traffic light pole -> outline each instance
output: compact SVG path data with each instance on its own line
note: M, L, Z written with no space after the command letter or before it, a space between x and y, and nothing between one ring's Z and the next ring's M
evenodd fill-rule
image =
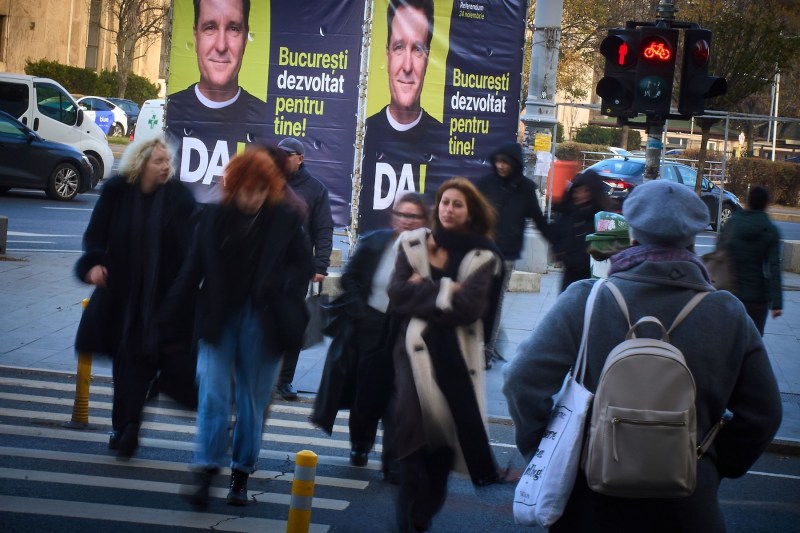
M645 156L645 168L643 179L645 183L659 178L660 165L663 147L662 141L664 128L666 121L662 118L657 118L648 116L647 123L647 136ZM657 23L666 22L669 28L675 19L675 9L671 0L661 0L657 8Z
M645 156L645 168L643 177L643 181L646 182L651 180L658 179L661 157L663 146L662 140L665 120L647 120L647 136Z

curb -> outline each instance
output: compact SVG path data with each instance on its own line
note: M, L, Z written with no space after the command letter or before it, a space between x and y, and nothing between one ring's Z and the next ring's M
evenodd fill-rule
M795 456L800 455L800 440L784 438L776 438L766 447L766 452L778 454L791 455Z

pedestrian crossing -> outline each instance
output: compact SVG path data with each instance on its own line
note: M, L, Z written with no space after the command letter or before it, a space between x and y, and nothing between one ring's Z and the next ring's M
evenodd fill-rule
M257 472L252 475L248 486L251 505L238 509L225 505L229 471L221 473L211 490L212 501L207 512L196 512L179 497L182 487L192 481L188 465L191 460L196 416L163 396L146 406L140 434L140 449L131 461L119 461L107 446L113 388L108 378L94 378L90 387L89 408L89 430L76 430L63 427L71 419L75 390L74 376L0 367L0 531L70 531L78 523L81 531L165 531L174 527L228 531L286 532L294 467L294 453L307 448L318 454L311 532L333 531L333 525L347 519L340 515L353 512L352 502L375 490L386 492L380 474L379 453L374 453L366 470L349 466L349 445L346 412L337 421L331 438L307 421L312 409L310 403L276 403L270 410Z

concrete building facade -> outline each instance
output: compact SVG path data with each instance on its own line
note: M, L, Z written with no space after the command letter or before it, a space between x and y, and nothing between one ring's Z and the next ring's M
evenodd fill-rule
M109 7L115 0L0 0L0 72L24 73L26 60L37 61L44 59L75 67L87 68L98 73L104 70L114 70L116 66L116 46L113 33L102 28L115 27ZM139 43L136 56L142 56L134 60L132 72L162 86L166 68L162 58L162 39L158 38L151 44Z

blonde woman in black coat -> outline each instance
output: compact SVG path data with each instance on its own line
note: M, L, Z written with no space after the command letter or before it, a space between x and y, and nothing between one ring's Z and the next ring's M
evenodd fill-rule
M96 286L79 326L75 346L77 351L110 354L113 360L114 393L112 411L112 430L108 446L121 458L131 457L137 448L141 415L149 384L160 371L163 375L162 385L170 389L177 398L190 406L196 402L192 368L194 360L191 354L191 316L186 316L168 331L160 331L155 322L157 309L176 277L186 257L191 240L196 205L191 192L177 180L173 180L173 154L163 137L159 136L129 146L122 158L119 175L104 184L83 238L84 252L74 268L80 281Z

